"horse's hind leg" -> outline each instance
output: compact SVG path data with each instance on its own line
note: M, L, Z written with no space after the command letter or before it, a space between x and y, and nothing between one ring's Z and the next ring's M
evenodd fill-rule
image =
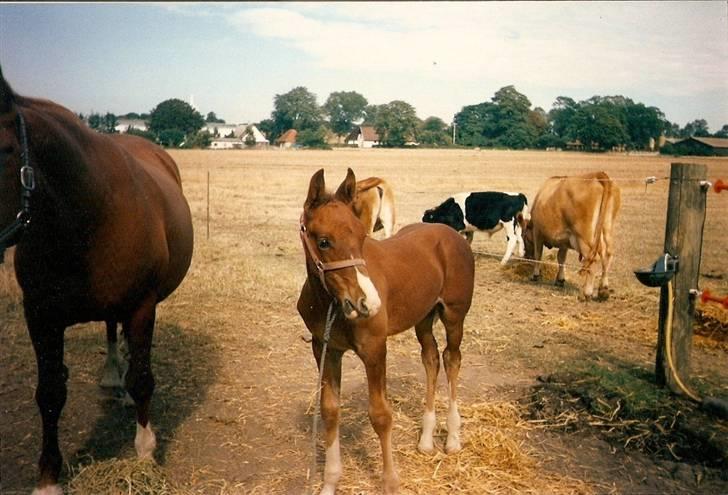
M156 445L156 439L149 420L149 406L155 383L151 368L150 356L156 309L156 298L150 294L140 305L132 315L124 324L124 330L126 334L130 353L130 360L129 367L126 377L126 389L135 402L137 417L137 431L135 439L135 446L139 458L151 458Z
M58 423L61 412L66 402L68 370L63 363L64 343L64 327L52 327L29 318L26 309L26 316L29 332L37 359L38 373L38 383L35 396L42 419L42 450L38 465L40 473L38 484L33 494L56 495L61 495L62 491L58 484L58 480L62 464L62 458L58 442Z
M463 316L456 315L444 307L441 317L446 330L447 346L443 352L443 361L448 381L449 399L449 405L447 421L448 432L445 449L446 453L453 453L457 452L461 449L460 434L461 420L458 409L457 400L457 392L458 378L461 361L461 355L460 348L463 332Z
M100 387L111 388L119 388L123 387L123 378L125 370L122 366L122 359L119 353L117 334L117 322L112 320L106 321L107 349L107 353L102 376L100 383Z
M435 399L436 384L440 366L440 360L436 341L433 334L432 328L435 315L434 311L415 326L416 334L421 347L421 359L425 369L426 377L426 386L425 409L422 421L422 433L419 441L418 448L422 453L430 453L434 451L433 435L436 426Z
M342 473L342 466L340 454L339 427L339 405L342 359L342 352L329 348L325 357L324 371L321 385L321 413L325 426L325 449L326 455L324 468L323 485L320 495L333 495ZM312 343L313 352L320 370L321 363L322 343L314 339Z

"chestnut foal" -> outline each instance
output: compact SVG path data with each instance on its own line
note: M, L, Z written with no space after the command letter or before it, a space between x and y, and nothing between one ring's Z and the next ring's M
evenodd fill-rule
M349 168L346 178L333 196L326 192L323 169L313 175L301 220L301 234L306 260L307 276L297 304L298 311L313 336L312 349L319 368L323 365L321 411L325 427L326 455L322 494L333 494L342 472L339 438L339 403L342 356L345 351L353 350L365 365L369 392L369 418L380 440L383 459L383 484L385 493L397 493L399 481L394 463L391 440L392 412L386 397L386 338L415 326L427 379L425 406L419 449L424 452L434 451L433 434L436 425L434 397L440 361L432 326L437 317L444 323L447 343L443 356L449 387L448 433L445 449L448 454L460 450L460 417L457 404L457 382L461 359L460 346L463 333L463 322L471 304L474 281L474 260L469 244L452 228L439 224L413 224L402 229L393 237L380 241L368 237L366 229L351 210L356 194L356 178ZM336 310L328 342L328 351L323 358L327 309L333 304Z

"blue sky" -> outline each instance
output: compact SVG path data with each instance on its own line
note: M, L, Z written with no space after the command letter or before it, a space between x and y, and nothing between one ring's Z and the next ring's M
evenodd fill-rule
M19 94L50 98L77 112L148 112L166 98L191 99L203 114L212 111L229 122L255 122L270 116L274 96L303 85L316 94L321 105L332 91L357 91L375 105L401 99L415 106L419 117L437 116L448 122L465 105L489 101L498 89L511 83L535 105L549 110L557 96L569 96L578 101L596 95L622 95L661 109L670 121L681 124L704 117L713 133L728 122L728 2L520 2L284 3L154 4L130 3L67 4L0 4L0 61L5 77Z

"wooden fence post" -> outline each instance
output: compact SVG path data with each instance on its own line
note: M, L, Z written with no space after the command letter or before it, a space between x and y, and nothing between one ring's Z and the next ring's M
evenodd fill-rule
M674 297L672 327L672 352L674 367L681 381L687 385L690 367L690 356L692 345L692 329L695 297L690 294L690 289L697 289L700 269L703 230L706 204L706 194L700 183L706 179L707 166L698 164L671 163L671 171L664 248L667 253L678 257L679 268L673 279ZM667 385L674 393L682 393L669 368L665 345L665 337L668 303L668 287L661 287L657 354L656 359L656 379L659 385Z

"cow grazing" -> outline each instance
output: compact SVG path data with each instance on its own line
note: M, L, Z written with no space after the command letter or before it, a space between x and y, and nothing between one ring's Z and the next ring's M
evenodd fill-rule
M555 285L564 286L564 263L569 248L577 251L582 262L580 273L586 277L582 291L582 299L587 300L592 298L595 274L594 267L597 257L601 257L602 275L598 295L600 299L608 299L608 273L613 257L613 241L612 230L621 202L620 188L602 171L571 177L551 177L546 181L538 192L532 205L531 220L524 234L526 249L526 257L537 261L541 260L543 246L550 248L558 248L558 260L559 268ZM537 281L540 277L540 263L535 263L532 279Z
M530 218L527 197L521 193L491 192L465 192L454 195L435 208L427 210L422 218L422 222L433 223L442 223L448 225L462 234L472 243L473 233L477 231L486 232L490 236L504 228L507 240L507 248L500 264L506 264L515 249L518 245L518 256L524 256L524 247L522 232Z
M378 177L370 177L356 182L356 196L352 205L355 214L364 224L368 234L371 237L375 231L383 229L385 238L390 237L393 233L395 221L394 194L392 189L386 181Z

